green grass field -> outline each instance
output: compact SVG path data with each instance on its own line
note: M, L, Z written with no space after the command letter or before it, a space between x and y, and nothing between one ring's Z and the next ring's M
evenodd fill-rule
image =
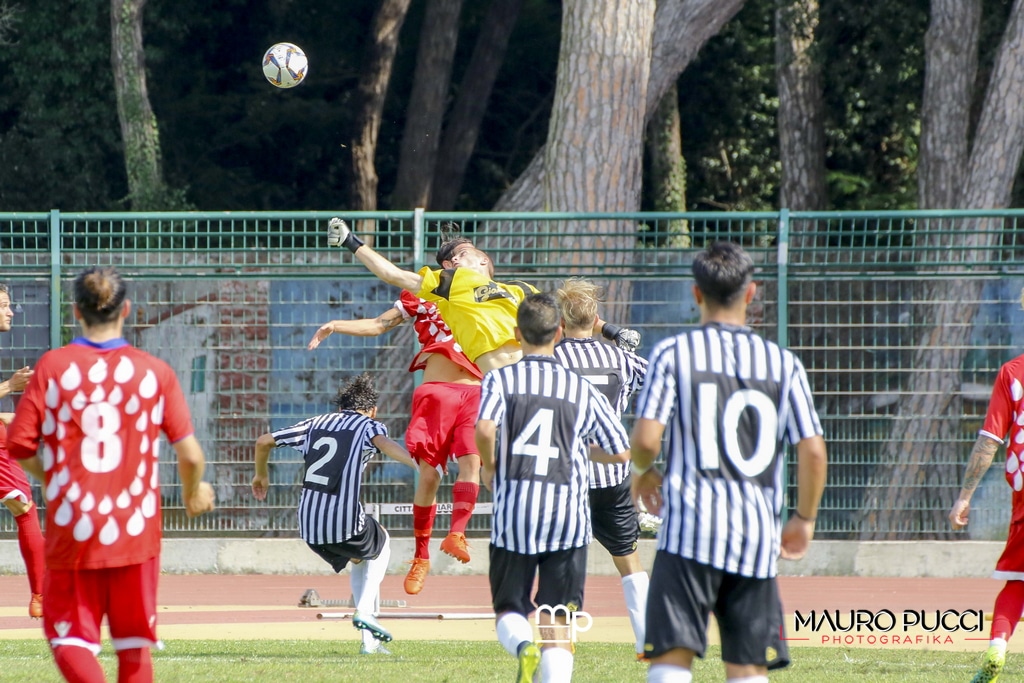
M393 683L434 682L469 683L514 680L516 661L493 642L409 641L392 643L392 656L358 656L358 641L337 642L268 640L264 641L176 641L167 643L166 649L153 655L158 683L299 681L303 683L352 682L367 683ZM788 669L771 674L770 680L787 683L851 682L856 683L925 683L969 681L975 672L981 653L925 651L894 647L874 649L818 648L800 647L792 650L793 663ZM581 643L576 653L574 679L576 683L638 683L645 680L647 665L632 661L632 648L626 644ZM0 640L0 680L22 683L56 683L61 680L43 640ZM712 648L707 659L695 663L694 681L722 681L724 677L717 648ZM110 680L116 680L116 661L108 642L100 658ZM999 683L1020 681L1012 650L1008 666Z

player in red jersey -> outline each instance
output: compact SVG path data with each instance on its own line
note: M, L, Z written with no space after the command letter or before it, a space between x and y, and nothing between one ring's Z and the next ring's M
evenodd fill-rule
M43 613L42 596L45 566L45 556L44 541L37 514L32 498L31 487L23 469L11 459L6 449L6 426L13 418L13 413L0 413L0 499L15 517L19 549L25 562L30 588L29 616L40 619ZM33 371L27 366L18 370L7 380L0 383L0 398L24 389ZM11 306L9 290L6 285L0 284L0 333L11 329L14 314Z
M43 627L59 669L66 680L87 683L105 681L103 671L95 655L100 651L100 624L105 615L119 663L118 681L124 683L154 680L150 647L163 647L156 635L156 600L162 525L158 469L161 431L176 450L184 508L190 518L213 509L213 488L201 481L205 463L177 377L166 363L130 346L122 337L123 322L131 310L124 283L114 268L89 268L75 278L73 313L82 326L82 335L64 347L45 353L37 364L9 428L8 449L29 473L44 481L47 502L46 567Z
M418 464L420 476L413 502L414 556L404 584L407 594L417 594L421 591L430 568L429 543L436 513L436 494L450 458L457 459L459 472L452 491L453 503L450 531L440 546L442 551L465 563L470 560L465 531L478 498L480 461L475 442L475 423L480 401L479 386L482 375L478 367L466 357L434 304L404 291L393 307L373 319L331 321L321 326L307 346L313 350L332 333L360 336L378 336L411 319L422 348L409 365L409 372L423 370L422 381L413 393L411 418L406 435L406 448Z
M1011 517L1005 549L996 563L993 578L1006 581L995 600L990 631L989 647L983 657L981 667L972 680L977 683L989 683L997 680L1005 664L1007 644L1024 613L1024 355L1019 355L1001 366L993 386L985 420L974 445L967 465L961 490L948 515L952 528L959 530L967 526L970 514L970 500L1001 447L1007 448L1004 475L1011 489ZM1020 302L1024 307L1024 290Z

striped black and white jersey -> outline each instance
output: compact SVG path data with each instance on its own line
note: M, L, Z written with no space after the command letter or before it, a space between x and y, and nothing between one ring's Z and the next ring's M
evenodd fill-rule
M300 536L304 541L314 544L341 543L363 530L366 521L360 499L361 478L366 465L376 451L371 440L377 436L387 436L387 429L383 424L356 412L347 410L316 416L272 433L277 446L288 446L302 452L304 460L304 473L298 511Z
M634 353L624 351L613 345L605 343L594 338L573 338L565 337L555 346L555 357L564 365L572 369L589 381L607 398L620 418L627 408L630 398L642 386L647 370L647 361ZM617 464L599 463L590 461L590 488L603 488L617 486L624 481L629 471L626 463Z
M793 442L823 434L803 365L793 353L743 327L712 323L658 343L650 359L650 370L637 402L636 417L652 419L666 425L667 438L662 513L664 521L658 537L658 548L730 573L759 578L775 577L780 544L781 515L784 493L784 441Z
M494 506L491 541L497 547L523 554L536 554L585 546L591 542L588 463L590 442L595 442L610 454L623 453L628 447L628 436L607 399L590 384L550 356L530 355L516 363L487 373L482 381L479 419L495 421L498 427L495 448Z

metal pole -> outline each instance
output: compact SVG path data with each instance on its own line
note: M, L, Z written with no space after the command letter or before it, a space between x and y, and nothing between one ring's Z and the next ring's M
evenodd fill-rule
M50 317L50 350L55 349L61 346L62 299L61 288L61 223L59 210L51 210L50 215L49 235L50 243L50 305L49 309Z
M778 289L778 319L777 323L778 335L778 344L783 347L788 347L788 265L790 214L788 209L784 208L780 210L777 244Z

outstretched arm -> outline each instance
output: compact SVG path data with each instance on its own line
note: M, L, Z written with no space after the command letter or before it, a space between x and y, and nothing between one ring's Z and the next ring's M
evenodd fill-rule
M405 448L391 439L381 435L377 435L372 440L373 445L386 456L391 459L417 470L418 467Z
M979 435L972 449L970 458L966 470L962 487L957 500L953 504L948 516L953 529L963 529L968 523L970 504L970 500L983 477L989 468L1000 444L995 440L983 435Z
M400 269L383 256L364 244L349 228L345 222L339 218L332 218L329 224L329 242L339 244L349 249L364 266L383 281L414 293L419 292L422 285L422 278L416 273Z
M639 332L635 330L618 326L598 318L594 328L594 334L600 334L606 339L615 343L618 348L628 352L635 352L641 341L641 336Z
M14 392L20 392L24 390L33 371L27 366L17 370L8 380L0 382L0 399Z
M318 347L320 343L333 333L369 337L382 335L401 324L405 319L400 311L393 307L373 319L337 320L326 323L320 327L310 341L307 348L312 350Z

